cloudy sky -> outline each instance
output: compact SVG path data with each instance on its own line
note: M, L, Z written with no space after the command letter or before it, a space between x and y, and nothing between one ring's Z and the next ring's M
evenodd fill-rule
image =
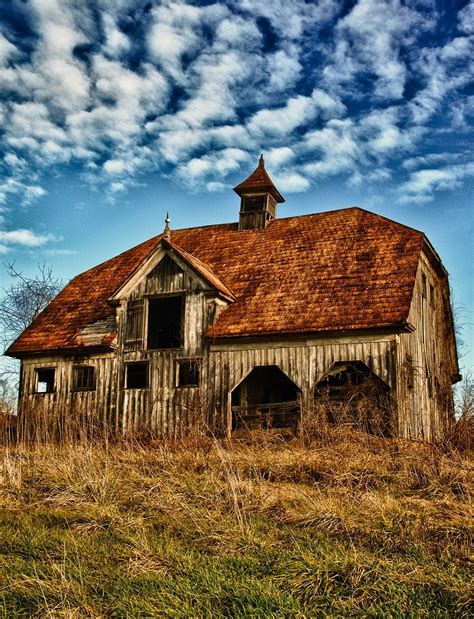
M268 169L287 201L279 213L286 216L359 205L425 231L450 270L456 303L468 310L472 307L472 198L474 194L473 113L474 2L423 0L231 0L224 2L148 0L0 0L0 253L29 271L44 258L65 279L161 231L166 210L171 212L172 226L179 227L236 220L239 200L230 189L255 168L260 152L264 152Z

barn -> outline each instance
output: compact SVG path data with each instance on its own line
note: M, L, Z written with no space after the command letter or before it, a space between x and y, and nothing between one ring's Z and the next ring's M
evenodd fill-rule
M110 434L179 437L198 427L228 438L243 431L302 432L306 417L315 410L326 410L325 423L337 423L344 410L344 423L361 424L373 431L376 417L382 433L429 441L442 436L453 417L452 385L459 377L447 271L426 236L421 232L358 207L285 218L277 217L277 207L285 201L269 176L262 156L255 171L234 189L240 199L239 222L171 231L168 216L163 233L75 277L5 352L21 360L18 429L23 439L34 438L41 426L60 438L70 427L89 428Z

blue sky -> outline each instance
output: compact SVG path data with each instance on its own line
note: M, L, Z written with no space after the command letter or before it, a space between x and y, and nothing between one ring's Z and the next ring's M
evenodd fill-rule
M47 260L64 280L161 231L167 209L176 228L237 220L238 198L230 189L253 170L262 151L269 171L287 201L280 209L281 217L359 205L426 232L449 270L456 303L464 307L464 321L472 321L473 283L472 263L474 163L472 148L474 105L473 71L474 43L474 1L376 0L306 2L302 0L235 0L224 2L121 0L0 0L0 252L5 260L14 260L27 272L33 272L38 261ZM465 329L465 339L471 340L473 330ZM472 353L463 364L472 364Z

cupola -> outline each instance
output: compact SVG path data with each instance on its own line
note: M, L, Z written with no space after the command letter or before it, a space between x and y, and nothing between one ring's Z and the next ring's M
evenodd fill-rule
M241 200L239 220L239 230L251 230L264 229L270 221L276 218L276 205L285 201L283 197L276 188L265 168L264 158L261 154L258 166L255 170L249 177L234 188L234 191L240 196Z

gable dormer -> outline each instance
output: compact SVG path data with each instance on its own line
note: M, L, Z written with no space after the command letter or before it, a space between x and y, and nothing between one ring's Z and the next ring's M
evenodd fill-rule
M263 155L261 155L258 166L252 174L245 180L233 189L240 196L241 200L239 219L239 230L251 230L264 229L270 221L276 218L276 205L285 201L283 197L276 188L265 168Z

